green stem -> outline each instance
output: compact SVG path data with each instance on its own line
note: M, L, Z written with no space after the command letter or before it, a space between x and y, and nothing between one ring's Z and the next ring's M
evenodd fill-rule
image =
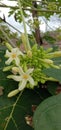
M12 111L11 112L9 116L6 124L4 130L6 130L10 121L11 120L16 106L18 101L20 98L23 92L23 90L19 95L16 101L13 105Z
M26 38L27 44L26 42L27 50L31 50L31 49L28 37L27 33L26 26L23 13L21 5L20 0L18 0L18 3L20 11L22 17L24 28L24 30Z

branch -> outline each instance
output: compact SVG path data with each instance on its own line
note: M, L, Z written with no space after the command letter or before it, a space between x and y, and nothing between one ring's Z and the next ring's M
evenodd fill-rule
M19 33L23 33L21 32L16 28L9 23L7 21L0 17L1 20L5 23L11 27L15 30L19 32Z
M42 12L55 13L61 13L61 9L60 11L56 10L46 10L44 9L40 10L42 9L30 8L23 8L25 7L21 8L24 10L33 11L34 10L35 11ZM14 7L15 6L10 6L4 5L0 5L0 7L7 8L18 9L18 6Z
M6 39L7 39L10 44L13 45L13 43L6 33L3 29L1 25L0 28L0 29L3 34L5 38Z

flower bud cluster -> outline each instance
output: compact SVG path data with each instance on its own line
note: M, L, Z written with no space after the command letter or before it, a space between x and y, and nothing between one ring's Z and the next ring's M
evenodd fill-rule
M53 62L52 58L61 56L61 51L52 52L52 49L48 48L50 49L44 50L45 49L41 46L39 49L37 45L35 45L30 49L32 50L28 50L24 55L24 53L20 51L20 49L16 47L17 48L10 47L12 46L8 44L10 43L6 43L7 48L8 46L8 50L6 50L5 58L6 56L7 60L5 61L6 67L2 70L5 71L11 71L12 73L12 74L7 76L7 78L9 78L10 80L10 78L18 82L19 82L18 87L18 88L13 90L13 91L8 94L8 97L10 97L14 96L24 89L27 88L33 89L35 87L33 86L38 86L39 81L40 83L44 83L49 80L53 81L57 81L58 80L51 77L48 77L47 75L43 73L43 69L46 68L53 68L51 67L58 69L60 69L61 68L60 65L58 65L54 64L54 60Z

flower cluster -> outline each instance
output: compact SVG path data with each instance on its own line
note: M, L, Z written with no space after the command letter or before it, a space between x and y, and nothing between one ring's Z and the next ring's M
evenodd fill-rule
M7 76L7 78L12 79L18 82L19 82L18 87L18 88L12 91L8 94L8 97L10 97L14 96L21 91L27 87L28 88L32 89L35 87L33 86L38 86L38 84L39 82L44 83L48 80L52 80L55 81L57 80L51 77L46 76L43 72L43 70L42 72L43 68L48 68L53 67L59 69L59 66L55 65L53 61L53 60L50 59L54 56L56 56L52 53L51 52L52 50L51 49L45 50L44 51L43 47L38 48L37 45L34 45L31 50L29 50L25 53L21 52L19 48L15 47L17 48L10 47L12 46L7 43L8 50L6 50L5 58L6 56L7 60L5 61L6 67L2 70L5 71L9 71L9 69L12 73L12 74Z

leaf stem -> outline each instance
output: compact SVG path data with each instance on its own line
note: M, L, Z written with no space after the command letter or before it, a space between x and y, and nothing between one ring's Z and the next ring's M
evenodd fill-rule
M22 95L23 91L21 91L21 92L17 98L16 102L13 104L13 107L11 112L9 116L6 124L4 130L6 130L10 121L12 118L12 116L14 112L16 105L19 99Z

